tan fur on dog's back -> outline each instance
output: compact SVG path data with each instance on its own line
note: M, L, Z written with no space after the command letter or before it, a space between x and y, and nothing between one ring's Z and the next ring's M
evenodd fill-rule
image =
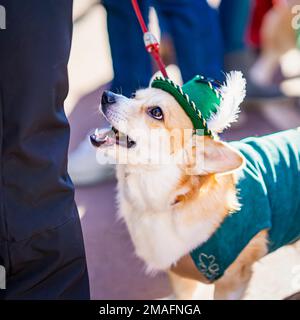
M211 212L218 212L220 207L224 208L220 215L220 220L223 220L231 212L237 211L239 207L238 201L236 197L235 180L234 176L230 175L221 177L212 174L207 176L189 176L183 175L177 189L185 188L189 191L177 197L178 202L177 206L180 207L190 208L190 212L195 212L195 215L187 215L185 222L192 224L200 219L205 219L211 216ZM220 224L216 224L216 229Z

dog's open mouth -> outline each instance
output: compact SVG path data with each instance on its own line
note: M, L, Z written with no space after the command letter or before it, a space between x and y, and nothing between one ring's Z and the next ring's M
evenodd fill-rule
M130 137L116 129L115 127L112 127L108 129L100 129L102 130L97 129L96 128L95 133L90 136L91 143L96 147L107 147L116 144L126 148L131 148L135 146L137 144Z

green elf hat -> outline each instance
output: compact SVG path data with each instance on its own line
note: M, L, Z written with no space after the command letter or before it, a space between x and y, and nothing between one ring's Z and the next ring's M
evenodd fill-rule
M151 83L151 87L163 90L171 94L180 105L191 120L197 134L205 135L213 137L215 133L219 133L231 125L231 123L236 121L240 111L239 107L245 96L245 90L246 82L241 72L233 71L226 75L226 79L223 84L213 79L198 75L186 83L181 87L171 80L160 77L155 78Z

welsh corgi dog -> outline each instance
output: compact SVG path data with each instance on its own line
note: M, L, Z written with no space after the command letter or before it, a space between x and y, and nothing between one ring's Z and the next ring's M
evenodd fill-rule
M293 243L299 238L300 230L300 194L300 131L296 129L264 137L232 143L221 141L217 135L236 121L240 104L245 94L245 81L240 72L231 72L226 78L226 82L219 88L223 103L218 111L210 116L205 123L213 135L196 134L191 119L173 95L162 89L151 87L139 90L130 98L106 90L102 96L100 110L111 125L109 129L96 130L90 139L93 145L100 148L116 163L119 216L125 222L134 245L136 255L144 261L148 273L166 271L169 275L176 297L180 299L191 299L198 282L215 284L214 299L242 299L251 277L253 264L270 252L285 244ZM285 213L292 222L284 227L279 212ZM288 196L292 196L293 205L289 205Z

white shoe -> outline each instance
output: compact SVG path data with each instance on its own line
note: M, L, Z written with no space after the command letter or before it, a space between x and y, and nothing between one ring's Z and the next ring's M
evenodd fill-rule
M91 144L87 136L69 156L68 165L68 171L75 186L87 186L106 181L110 180L114 177L115 173L115 165L108 163L110 162L100 158L107 158L102 152L97 154L97 150Z

